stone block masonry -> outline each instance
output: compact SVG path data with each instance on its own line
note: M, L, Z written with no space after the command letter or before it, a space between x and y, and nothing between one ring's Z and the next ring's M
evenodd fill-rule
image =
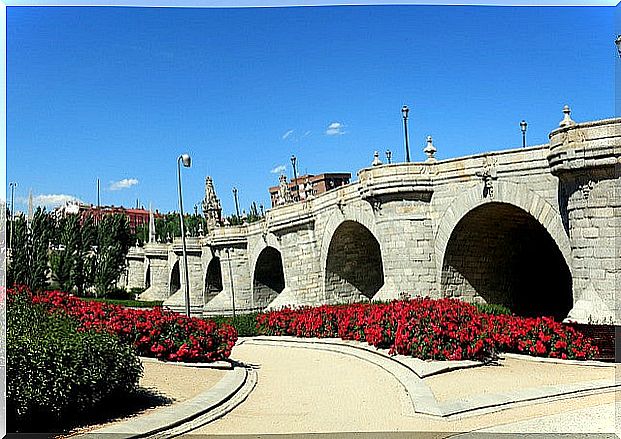
M205 237L193 243L188 263L194 312L207 315L232 313L233 303L239 313L270 308L415 296L454 297L469 301L500 303L523 315L551 315L580 322L601 321L621 323L620 298L615 296L620 277L619 256L621 119L609 119L578 124L564 118L562 126L550 133L550 144L486 153L446 160L373 166L359 171L357 181L322 194L313 199L272 208L261 222L234 227L213 227ZM183 296L170 290L178 281L173 272L181 257L175 244L151 244L131 250L128 257L127 287L146 287L141 299L160 299L175 309L183 305Z

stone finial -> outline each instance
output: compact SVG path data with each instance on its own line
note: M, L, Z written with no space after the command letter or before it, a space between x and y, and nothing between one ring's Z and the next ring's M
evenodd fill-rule
M379 158L379 153L380 152L376 151L374 153L374 159L372 163L372 166L375 166L382 165L382 163L380 159Z
M571 111L570 107L566 104L563 109L564 117L563 119L559 124L560 127L564 127L568 126L575 125L575 122L570 118Z
M437 150L433 144L432 137L431 135L427 136L427 144L423 151L427 156L427 162L437 161L436 160L434 156Z

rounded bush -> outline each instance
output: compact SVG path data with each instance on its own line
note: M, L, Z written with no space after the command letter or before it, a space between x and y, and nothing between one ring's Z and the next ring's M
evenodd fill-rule
M131 346L124 345L113 335L102 332L80 330L77 322L64 314L56 313L50 314L43 307L33 304L26 291L9 291L7 311L7 426L9 431L21 431L28 428L44 429L52 427L65 417L76 418L109 398L120 397L136 389L143 370L142 365Z

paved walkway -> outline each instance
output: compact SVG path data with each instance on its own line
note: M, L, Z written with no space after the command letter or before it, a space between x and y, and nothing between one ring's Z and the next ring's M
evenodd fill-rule
M265 434L351 432L439 432L438 437L452 436L457 432L488 432L492 434L502 432L574 433L587 432L614 433L614 411L615 395L621 402L621 392L590 395L555 401L533 403L496 412L457 419L445 419L407 412L410 400L405 388L391 373L379 366L349 355L291 346L286 347L244 343L234 348L232 358L254 366L258 373L258 385L243 403L225 416L192 432L198 434ZM601 372L585 369L585 376L588 381ZM611 379L613 370L606 368ZM436 388L441 385L434 378ZM460 374L457 370L448 374Z

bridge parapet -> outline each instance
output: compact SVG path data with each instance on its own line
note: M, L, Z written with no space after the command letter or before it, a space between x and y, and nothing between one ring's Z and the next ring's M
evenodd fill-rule
M555 175L560 175L564 173L580 169L607 167L621 164L621 117L565 126L552 131L549 136L551 141L548 159L551 171Z
M431 163L406 163L402 164L396 164L386 165L363 169L358 174L359 178L358 189L361 198L372 203L397 198L401 199L429 201L433 192L433 188L432 173L435 172L435 165Z

